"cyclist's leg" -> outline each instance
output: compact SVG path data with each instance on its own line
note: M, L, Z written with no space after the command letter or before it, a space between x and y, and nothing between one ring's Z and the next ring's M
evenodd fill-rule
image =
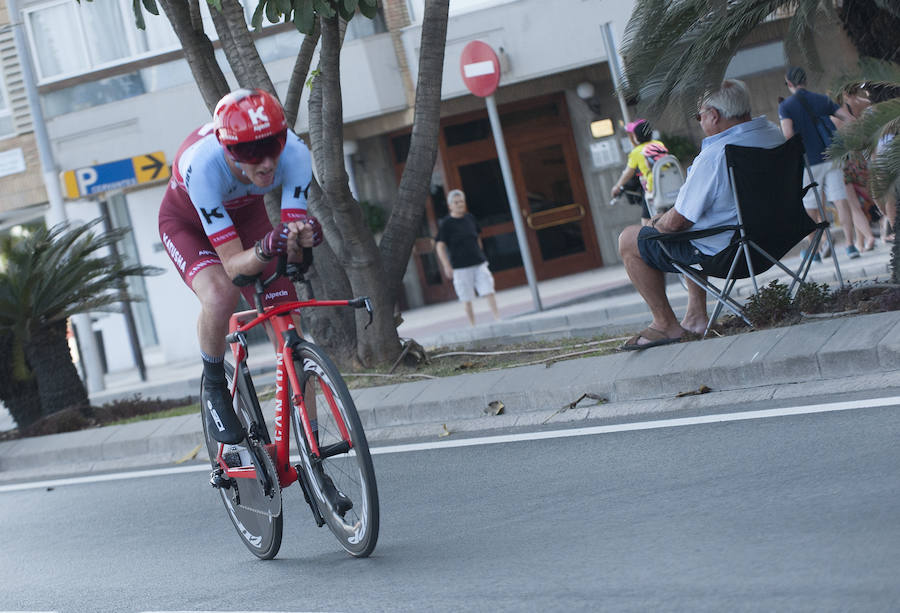
M204 375L201 396L204 417L216 439L226 443L239 443L243 438L243 429L234 415L230 395L226 387L224 369L225 339L229 318L237 302L238 291L228 278L215 251L205 234L189 202L185 205L185 196L177 190L168 189L161 206L159 221L160 236L177 270L186 284L197 296L201 304L201 311L198 321L198 334Z

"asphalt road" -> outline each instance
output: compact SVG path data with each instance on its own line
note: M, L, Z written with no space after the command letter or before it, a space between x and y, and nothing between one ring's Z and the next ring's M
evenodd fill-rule
M771 418L380 454L375 456L382 507L382 529L374 556L358 561L342 553L326 528L316 529L296 487L285 491L285 536L277 560L257 561L242 547L203 472L0 492L0 609L71 611L258 610L291 611L898 611L900 605L900 410L895 406Z

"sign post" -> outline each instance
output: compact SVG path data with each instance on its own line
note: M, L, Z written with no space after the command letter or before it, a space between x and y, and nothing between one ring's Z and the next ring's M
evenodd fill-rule
M481 41L471 41L463 49L460 59L460 67L464 83L473 94L485 99L492 131L519 247L527 279L531 292L535 311L542 311L542 307L524 225L517 197L499 117L493 94L498 86L500 78L500 65L496 54L490 46Z

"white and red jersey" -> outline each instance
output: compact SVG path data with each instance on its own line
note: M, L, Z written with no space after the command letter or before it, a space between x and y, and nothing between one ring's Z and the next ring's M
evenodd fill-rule
M264 195L278 186L282 186L281 219L286 222L304 219L306 215L308 190L312 179L311 159L308 147L289 129L285 146L278 160L272 183L266 187L259 187L251 183L244 184L235 177L225 159L225 152L213 133L213 124L209 123L191 133L181 146L175 157L170 187L184 191L193 206L205 232L214 248L238 236L229 212L262 200Z

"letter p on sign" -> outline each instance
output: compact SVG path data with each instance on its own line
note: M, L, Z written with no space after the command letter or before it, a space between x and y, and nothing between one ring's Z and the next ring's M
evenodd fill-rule
M98 174L95 168L91 167L78 169L75 172L76 179L79 191L82 194L90 194L90 186L96 183L98 179Z

